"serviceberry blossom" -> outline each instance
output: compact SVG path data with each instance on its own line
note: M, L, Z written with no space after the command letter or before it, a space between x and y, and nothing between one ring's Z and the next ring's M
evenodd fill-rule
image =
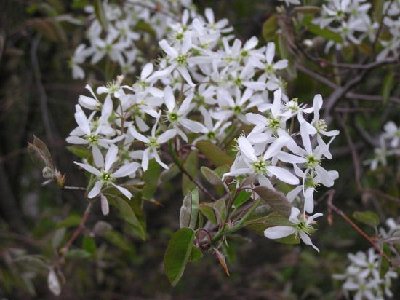
M329 131L319 114L323 99L318 94L314 99L312 107L286 95L283 73L288 63L275 57L275 44L260 45L256 37L243 42L231 35L231 28L226 20L216 21L212 10L206 9L204 17L189 11L184 11L180 22L169 19L169 34L160 36L161 56L156 63L143 63L136 82L125 84L125 78L120 76L115 81L95 89L86 86L90 96L81 96L75 117L78 125L66 140L78 147L91 150L78 165L94 176L94 185L88 186L90 198L100 196L103 212L108 213L107 189L113 186L129 199L131 195L127 188L134 180L138 180L141 174L149 169L149 161L153 159L166 170L171 162L171 155L165 153L172 145L194 147L199 140L207 140L220 146L237 135L237 155L229 171L223 175L224 179L231 177L238 185L244 180L253 184L280 191L279 182L291 188L287 197L293 207L288 226L284 231L287 235L295 234L307 244L313 246L309 235L318 213L313 214L314 206L313 199L319 185L332 186L338 175L336 171L327 171L323 166L323 160L332 158L329 148L338 131ZM120 53L124 59L131 44L136 41L137 35L132 34L115 35L115 40L126 48ZM129 27L124 17L118 26L112 24L124 15L119 9L107 10L107 18L114 20L110 25L118 30ZM101 27L91 25L92 36L103 37ZM266 231L266 236L272 238L284 234L272 228ZM140 18L149 17L145 10L140 10L143 14ZM248 134L240 133L245 127ZM112 55L109 51L100 55Z
M399 150L400 142L400 128L392 121L388 121L384 126L384 132L381 133L378 138L379 140L379 144L374 150L374 157L365 161L365 164L369 165L371 170L376 170L380 165L385 166L387 165L387 161L389 157L397 156L400 155L400 148Z
M362 40L366 38L373 42L378 25L375 21L374 23L368 14L371 7L371 4L364 0L327 0L322 6L321 15L313 20L313 22L323 28L327 28L332 31L339 34L342 39L342 43L336 43L336 48L340 49L350 43L356 44L360 44ZM327 45L327 50L335 43L331 40Z
M88 6L84 9L88 14L86 24L89 23L86 34L87 42L78 45L71 59L72 74L74 79L83 79L85 75L83 64L88 62L93 65L97 65L101 61L108 60L120 67L120 72L124 74L132 74L136 72L135 64L141 61L154 58L158 49L153 46L157 44L152 35L158 40L167 36L170 29L170 24L178 20L184 9L190 9L190 14L195 14L194 9L190 0L167 0L163 1L157 0L148 0L144 5L142 1L132 0L123 2L122 6L112 3L107 0L102 0L101 5L104 15L104 21L97 18L94 6ZM137 28L147 27L141 30Z
M309 236L314 230L313 225L315 223L314 219L319 217L323 215L322 213L317 213L311 216L307 216L295 207L293 207L290 214L289 219L290 225L286 226L275 226L267 228L264 232L265 237L272 239L278 239L286 237L294 234L299 238L307 245L312 247L319 252L319 250L312 242Z
M380 266L382 262L382 258L377 254L373 248L370 248L366 253L361 251L354 254L348 254L348 258L350 263L344 274L334 274L334 279L343 281L342 289L348 297L352 295L353 299L369 299L367 300L386 299L394 296L391 290L391 286L392 280L398 277L398 274L391 268L382 274Z

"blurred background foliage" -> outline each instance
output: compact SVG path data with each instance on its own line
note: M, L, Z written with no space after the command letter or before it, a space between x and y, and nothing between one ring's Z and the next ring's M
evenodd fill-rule
M55 253L79 223L85 205L81 191L61 191L51 185L42 188L41 166L28 155L27 144L34 134L46 142L57 166L65 174L68 185L79 185L84 175L70 163L75 158L66 148L65 138L74 126L74 107L80 94L84 94L86 81L72 80L69 61L75 48L84 37L84 26L75 25L61 17L70 15L83 20L83 7L92 1L80 0L69 1L57 0L1 0L0 8L0 299L54 299L47 287L48 264L55 258ZM104 218L96 205L83 236L76 241L64 269L65 283L61 299L317 299L337 299L342 296L330 275L344 271L347 253L366 249L370 246L336 215L331 226L323 218L314 239L321 250L320 255L302 246L290 246L279 244L249 232L247 240L237 238L226 251L231 276L227 277L213 256L207 257L200 263L191 263L178 287L172 288L163 272L162 262L168 239L179 226L179 209L182 199L179 177L164 178L164 189L156 191L157 202L145 201L147 236L144 242L113 213ZM350 152L343 134L333 144L334 160L329 163L341 174L336 184L335 204L351 215L352 211L372 209L382 216L397 216L399 203L371 194L360 195L355 183ZM195 0L199 8L212 7L218 18L228 18L235 28L235 32L243 41L254 35L264 44L271 34L263 25L275 11L276 1L262 0ZM388 101L383 104L370 101L359 105L357 115L351 118L352 124L347 129L355 139L355 145L361 152L361 159L368 158L373 148L357 132L357 125L372 135L380 131L384 121L391 118L398 121L398 107ZM397 161L388 167L364 174L363 183L371 188L385 190L393 197L399 197ZM289 86L289 95L298 95L301 101L310 103L314 94L328 95L329 89L304 74L294 73L288 76L296 78ZM386 93L380 83L385 73L378 71L363 84L365 89ZM89 81L95 85L109 79L99 70L94 69ZM322 200L318 205L319 210L326 212L326 205ZM372 234L374 230L360 223L363 229ZM389 85L392 94L398 93L394 84ZM398 77L388 78L393 82L398 82Z

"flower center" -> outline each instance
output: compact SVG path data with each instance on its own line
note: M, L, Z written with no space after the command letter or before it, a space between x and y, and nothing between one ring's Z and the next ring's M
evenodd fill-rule
M94 134L91 134L87 136L87 140L88 140L90 144L97 144L98 138L98 136Z
M179 116L178 115L176 112L171 112L170 114L169 112L168 119L170 122L175 122L177 121Z
M185 65L187 61L187 56L182 54L180 55L176 58L177 63L180 65Z
M102 172L101 174L101 178L104 182L108 182L111 181L112 177L110 176L112 175L106 172Z
M215 132L210 131L210 132L207 133L207 137L210 139L215 139L216 135Z
M317 158L313 155L308 155L306 159L307 159L306 164L307 168L309 168L313 169L320 164L320 159Z
M253 163L253 167L254 171L258 174L265 174L267 171L267 162L262 158L259 159L259 160Z
M158 143L156 138L154 137L150 137L149 140L150 141L146 144L151 148L157 148L159 147L159 143Z

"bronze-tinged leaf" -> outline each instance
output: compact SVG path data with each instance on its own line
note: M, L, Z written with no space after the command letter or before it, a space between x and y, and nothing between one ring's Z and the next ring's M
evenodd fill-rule
M224 271L227 276L230 276L229 270L227 264L226 265L226 260L224 254L219 251L219 250L214 248L214 253L216 257L217 258L219 263L222 267Z
M283 193L261 186L257 186L259 187L254 188L254 190L265 202L267 204L271 207L272 210L277 212L283 216L288 217L290 216L292 206Z
M35 136L33 136L33 140L32 143L28 143L28 150L40 160L42 161L45 166L50 168L54 171L54 167L51 155L46 144L41 140Z

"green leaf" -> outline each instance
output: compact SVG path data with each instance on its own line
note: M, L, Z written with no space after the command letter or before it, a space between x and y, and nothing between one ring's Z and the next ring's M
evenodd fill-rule
M360 212L362 211L357 211L353 213L353 217L358 221L364 224L368 225L372 227L376 227L380 222L379 218L377 214L371 211L366 211Z
M91 257L92 256L91 253L90 253L83 249L72 249L67 252L66 257L71 258L86 259Z
M143 21L144 20L138 20L140 21L136 23L134 30L137 31L141 31L146 32L153 36L154 37L156 37L156 33L152 26L148 23Z
M211 204L214 209L217 220L217 223L222 226L225 221L225 219L227 211L226 205L225 198L220 198L222 199L218 199L216 202L212 203Z
M113 195L112 196L107 198L112 206L116 207L119 213L120 217L130 225L132 226L133 232L135 234L141 239L144 240L146 239L146 234L145 229L142 222L140 222L133 209L126 201L120 198Z
M251 196L251 192L241 191L239 193L234 200L233 205L234 208L238 208L249 200Z
M197 188L196 188L185 196L183 200L183 203L180 209L180 228L187 227L194 229L196 228L199 210L199 193Z
M326 39L331 40L337 43L341 43L343 42L342 38L339 34L332 31L326 28L322 28L318 25L312 23L313 18L312 16L308 16L304 18L304 24L307 29L311 32L318 36L320 36Z
M208 205L208 203L201 203L199 207L201 213L213 224L217 224L217 221L214 210L211 206Z
M283 216L276 212L272 212L266 216L251 218L245 222L245 227L250 230L260 235L264 235L264 233L265 229L270 227L277 226L290 226L291 224L288 219L287 217Z
M395 81L394 80L394 73L392 69L391 71L387 73L384 80L382 89L383 103L385 104L387 103L394 86Z
M230 166L233 162L234 158L230 156L225 152L222 150L217 146L209 141L200 141L196 143L196 146L205 157L216 166L222 166L226 165Z
M110 243L117 247L123 251L129 252L132 256L134 253L134 249L132 245L127 242L121 234L115 231L110 230L104 234L106 240Z
M85 236L83 239L82 244L82 248L86 251L92 255L94 255L96 251L96 246L95 239L93 237Z
M284 194L277 191L272 190L262 186L257 186L259 187L254 188L254 190L271 208L273 210L277 212L281 215L289 217L291 210L292 207L290 203L287 199Z
M210 168L203 166L201 168L201 172L205 179L211 184L215 186L225 186L224 182L222 180L217 173L210 169Z
M161 168L159 164L157 163L155 159L150 159L148 169L144 172L143 176L144 186L142 192L143 197L147 200L151 200L153 197L157 189L158 183L159 178L161 173Z
M278 27L277 16L274 14L265 21L263 25L262 31L262 35L265 41L273 41L275 37Z
M59 248L65 237L66 229L67 228L60 228L56 230L51 241L52 242L52 246L55 250Z
M200 249L196 247L192 247L192 249L190 259L191 262L195 262L200 260L203 256L203 254L201 250Z
M82 159L89 159L91 156L91 152L86 148L79 146L67 146L66 148L74 155Z
M69 227L73 227L78 226L81 220L81 216L77 215L71 215L69 216L57 224L57 228Z
M101 0L96 0L94 4L96 18L100 23L104 29L107 29L108 25L104 10L103 3Z
M197 150L193 150L187 157L184 163L183 164L184 169L190 174L192 178L196 179L199 170L198 165L198 154ZM183 174L182 181L182 191L184 195L188 194L191 191L196 188L196 184L190 180L188 176L184 175Z
M187 263L189 259L192 252L193 245L193 241L195 237L195 234L193 230L188 228L182 228L174 233L169 241L167 249L165 253L164 260L164 266L165 272L171 284L174 286L178 283L184 272Z

